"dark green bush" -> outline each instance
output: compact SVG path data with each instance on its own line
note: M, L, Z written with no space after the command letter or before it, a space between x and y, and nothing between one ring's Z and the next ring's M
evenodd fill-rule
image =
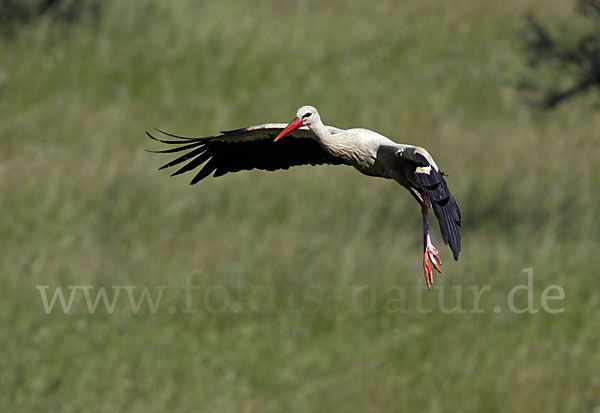
M76 22L80 17L90 14L97 17L101 3L99 0L0 0L0 25L5 26L17 23L27 23L45 16L52 18L65 23L71 23Z

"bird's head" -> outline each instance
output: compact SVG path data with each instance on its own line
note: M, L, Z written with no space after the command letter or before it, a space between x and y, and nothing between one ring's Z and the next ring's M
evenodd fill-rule
M278 135L275 139L275 142L282 138L293 130L297 129L302 126L306 126L310 128L312 124L320 120L319 112L314 107L310 106L303 106L297 110L296 116Z

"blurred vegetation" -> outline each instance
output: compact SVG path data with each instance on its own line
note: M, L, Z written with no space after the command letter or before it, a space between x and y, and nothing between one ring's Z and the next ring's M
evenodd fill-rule
M569 2L536 0L432 2L221 1L217 2L134 0L125 2L104 1L96 14L84 12L67 24L48 13L10 23L11 35L0 37L0 314L0 410L255 411L591 411L600 398L599 307L597 256L600 246L599 118L588 94L547 114L522 103L521 94L504 82L525 68L519 36L523 14L533 9L540 20L583 21ZM437 236L445 272L434 280L439 289L423 295L422 305L433 312L416 312L422 280L419 209L408 193L393 182L364 177L347 167L301 167L277 173L255 171L229 175L190 187L188 177L173 178L156 170L166 159L143 150L155 147L142 132L153 127L185 135L207 136L217 131L266 122L286 122L303 103L317 106L328 125L372 128L398 141L427 147L443 170L464 215L463 251L457 263ZM44 313L38 285L110 287L114 285L167 286L158 313L131 311L122 296L112 316L101 309L90 315L83 300L75 299L71 313ZM511 288L527 281L522 270L533 266L535 308L545 287L556 284L564 288L563 313L513 314L505 304ZM213 285L228 289L232 306L215 313L201 307L202 294ZM462 308L474 308L469 286L491 286L479 301L484 313L445 313L437 309L456 305L455 291L462 291ZM190 273L202 290L194 292L195 313L184 313L185 296L181 288ZM395 312L384 306L397 288L404 289L407 312ZM518 306L524 307L527 295L518 293Z
M38 20L44 17L48 17L54 20L64 23L74 23L85 15L99 16L102 1L98 0L0 0L0 24L5 27L17 24L30 23L35 20Z
M535 99L540 106L546 109L550 109L570 98L585 92L600 88L600 0L578 0L577 7L578 13L589 20L589 24L572 23L555 34L551 33L551 29L540 23L533 14L528 14L526 26L522 34L523 41L526 51L531 72L522 79L519 85L521 89L536 95Z

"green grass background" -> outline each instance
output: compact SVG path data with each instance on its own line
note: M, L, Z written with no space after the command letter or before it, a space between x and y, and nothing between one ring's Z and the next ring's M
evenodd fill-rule
M325 411L591 411L600 405L600 295L598 291L600 118L594 95L580 97L547 114L534 109L509 85L525 66L517 37L526 12L534 11L547 23L585 26L570 2L533 0L481 1L224 1L217 2L134 0L104 2L101 15L66 25L47 17L22 25L0 37L0 408L4 411ZM345 167L302 167L276 173L251 171L187 186L191 176L172 178L156 169L169 158L143 151L156 147L143 133L154 127L185 135L200 136L259 123L288 121L302 104L316 105L327 125L371 128L396 140L427 147L443 170L463 213L463 251L457 263L435 234L445 264L434 285L444 287L422 295L427 314L415 310L422 285L420 210L408 192L392 182L367 178ZM80 296L69 314L44 312L37 285L65 288L70 285L168 287L155 314L145 308L135 315L122 294L112 315L101 308L91 315ZM538 309L543 288L557 284L565 290L565 300L550 303L564 313L513 314L506 307L509 290L527 280L523 268L534 268L534 303ZM202 290L193 293L194 314L183 313L185 294L180 288L189 273ZM485 313L474 313L470 286L492 286L479 303ZM396 312L385 306L403 288L408 311ZM461 289L463 313L443 313L439 301L452 308ZM527 305L523 291L516 295L519 307ZM211 285L215 293L203 304L203 295Z

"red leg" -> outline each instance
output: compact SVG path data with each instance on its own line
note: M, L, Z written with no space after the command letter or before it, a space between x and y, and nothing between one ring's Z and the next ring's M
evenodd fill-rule
M442 263L438 251L433 245L431 241L428 220L428 199L424 193L420 192L422 199L418 199L422 209L423 223L423 233L424 255L423 265L425 277L428 289L431 289L433 282L433 275L431 263L437 271L441 273L440 267Z

